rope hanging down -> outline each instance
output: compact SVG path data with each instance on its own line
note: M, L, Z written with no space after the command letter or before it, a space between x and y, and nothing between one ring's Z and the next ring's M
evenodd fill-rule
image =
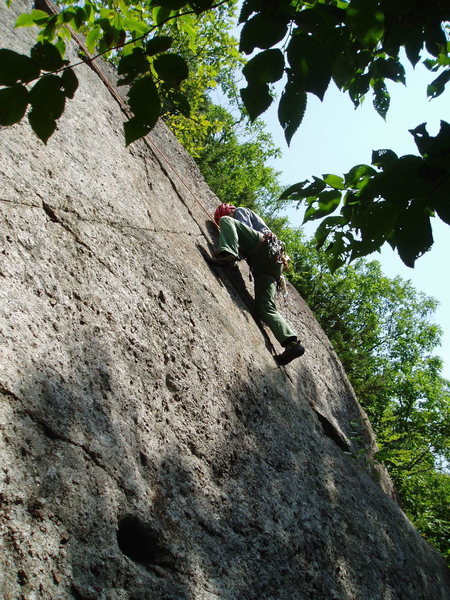
M118 104L124 114L129 118L133 117L126 104L117 91L115 87L97 65L94 59L89 53L81 37L71 29L71 33L74 40L82 51L86 58L85 62L99 77ZM163 151L150 140L148 135L142 138L152 151L154 155L158 155L171 171L184 186L196 202L205 213L217 229L219 230L218 225L212 220L209 212L199 200L190 187L179 173L175 170L170 161ZM59 11L50 0L39 0L48 9L47 12L57 15ZM201 231L203 231L202 226L196 221L197 224Z

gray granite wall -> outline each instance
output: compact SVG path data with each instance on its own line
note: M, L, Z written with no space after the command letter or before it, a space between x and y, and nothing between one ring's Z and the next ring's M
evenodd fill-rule
M423 541L392 498L392 487L383 470L372 463L375 439L327 338L296 291L279 307L297 329L307 349L303 358L280 370L272 358L276 342L253 318L246 268L231 274L210 268L203 257L217 235L209 220L217 202L192 161L161 123L146 141L124 148L121 108L95 73L85 65L77 70L81 84L46 147L33 135L27 123L0 129L1 226L0 273L1 348L0 392L1 446L0 493L0 597L6 600L443 600L450 595L449 575L440 556ZM16 15L28 6L21 0L13 0L12 9L0 4L0 38L3 46L26 52L32 38L30 29L12 30Z

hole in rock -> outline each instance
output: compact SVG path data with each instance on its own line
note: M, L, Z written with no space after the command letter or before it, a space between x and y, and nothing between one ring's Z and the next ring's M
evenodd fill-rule
M52 222L58 222L58 219L53 209L47 203L43 202L43 209L49 218Z
M129 515L125 517L119 522L117 534L117 539L120 550L133 561L148 567L155 565L163 567L174 567L174 559L169 550L159 539L159 534L149 525L136 516Z
M347 441L334 425L323 415L317 410L313 408L315 413L318 418L323 430L324 434L335 442L342 450L346 452L350 450L350 447Z

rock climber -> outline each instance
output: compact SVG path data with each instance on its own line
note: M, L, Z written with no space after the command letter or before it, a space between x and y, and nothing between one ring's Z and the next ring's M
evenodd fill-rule
M242 207L236 207L230 204L220 204L215 211L214 220L220 228L220 239L212 261L215 265L226 266L234 265L242 256L248 263L254 279L255 306L258 316L265 322L281 345L285 350L274 358L279 365L286 365L296 358L302 356L305 350L295 333L277 310L275 303L277 287L286 263L282 244L270 230L262 219L250 209Z

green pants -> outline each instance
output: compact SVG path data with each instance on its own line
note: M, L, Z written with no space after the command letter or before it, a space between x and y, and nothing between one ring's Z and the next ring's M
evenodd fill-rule
M237 257L241 256L246 259L252 271L254 279L255 307L258 315L268 326L280 344L284 346L289 342L297 338L296 334L290 327L277 310L275 305L276 285L282 273L282 266L269 252L269 247L267 243L260 243L261 234L229 216L223 216L220 221L220 237L217 252L225 251Z

